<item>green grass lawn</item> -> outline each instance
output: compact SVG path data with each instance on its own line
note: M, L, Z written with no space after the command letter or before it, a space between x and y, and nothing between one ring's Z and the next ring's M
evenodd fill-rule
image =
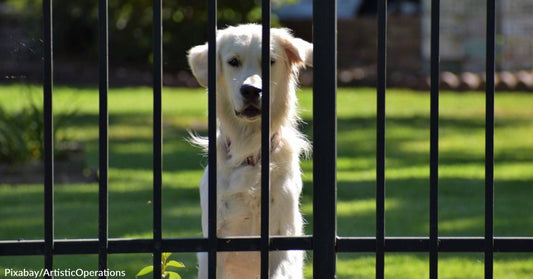
M442 92L440 97L439 212L440 236L482 236L484 231L484 94L475 92L469 93ZM110 129L109 210L109 236L114 237L150 238L152 234L152 172L152 97L150 88L119 88L109 92ZM429 230L429 93L390 89L387 94L386 236L428 236ZM163 98L164 122L163 238L201 236L198 184L207 160L200 151L186 143L187 130L194 130L206 135L207 97L202 89L165 88ZM343 236L371 236L375 234L375 180L376 98L375 89L338 89L338 235ZM500 236L533 236L533 101L533 94L496 92L495 171L495 235ZM41 184L12 186L0 182L0 239L43 239L43 188ZM55 238L97 238L98 187L96 183L55 185ZM98 96L96 88L77 88L56 86L54 98L55 113L61 113L76 108L78 112L64 132L68 137L81 141L85 147L87 167L96 169L98 164ZM391 253L386 255L386 277L396 279L428 278L428 253ZM483 255L479 253L457 254L442 253L440 257L439 278L483 278ZM495 278L533 278L533 254L512 254L495 254ZM375 261L372 253L339 254L337 268L340 279L373 278ZM1 85L0 90L0 106L9 111L15 111L28 104L28 95L39 98L41 92L39 87L20 85ZM128 278L133 278L136 272L151 262L151 254L109 255L109 268L115 270L125 270ZM312 162L307 160L302 163L305 183L302 209L308 221L306 232L312 234ZM55 256L55 267L94 270L97 266L97 257L93 255ZM25 257L0 257L0 268L42 268L42 256ZM312 135L312 96L310 90L304 88L299 94L304 122L301 127L307 134ZM187 268L180 271L184 279L196 277L196 257L191 254L174 254L172 258L184 262ZM311 278L311 256L306 269L307 278Z

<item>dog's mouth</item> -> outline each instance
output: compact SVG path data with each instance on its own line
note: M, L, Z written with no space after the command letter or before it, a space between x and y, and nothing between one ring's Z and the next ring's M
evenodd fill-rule
M259 107L252 105L247 105L243 110L239 111L235 111L236 116L244 118L251 119L255 118L261 115L261 110Z

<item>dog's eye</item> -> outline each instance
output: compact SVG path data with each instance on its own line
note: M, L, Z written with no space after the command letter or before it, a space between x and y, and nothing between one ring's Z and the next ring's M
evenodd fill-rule
M238 67L240 66L240 62L237 58L233 58L229 60L228 63L230 66L234 67Z
M276 62L277 61L273 59L270 61L271 65L274 65Z

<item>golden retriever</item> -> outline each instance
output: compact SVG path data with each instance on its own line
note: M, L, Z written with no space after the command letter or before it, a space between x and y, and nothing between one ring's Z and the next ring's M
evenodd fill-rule
M261 67L261 42L262 26L253 24L245 24L217 31L216 70L217 85L216 93L218 129L217 134L217 237L250 236L260 235L261 119L262 88ZM270 169L271 173L270 226L270 234L274 236L299 236L303 234L303 221L299 206L302 183L299 156L309 151L310 144L297 129L298 117L296 90L298 71L305 66L312 66L313 45L292 35L288 29L272 28L271 33L271 124ZM217 255L217 279L252 279L259 278L260 268L260 259L259 252L224 252ZM270 277L275 279L284 278L303 279L304 251L277 251L270 253ZM195 77L202 86L207 87L208 57L208 46L205 44L191 48L188 55L189 64ZM208 179L207 167L200 185L203 233L207 238L208 212ZM199 253L199 279L207 279L207 253ZM206 140L194 136L191 141L206 147Z

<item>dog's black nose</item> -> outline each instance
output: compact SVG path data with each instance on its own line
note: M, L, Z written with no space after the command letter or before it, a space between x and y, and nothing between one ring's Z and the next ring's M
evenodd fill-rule
M246 84L241 86L240 91L241 95L248 101L254 101L258 100L261 95L262 89L251 85L246 85Z

